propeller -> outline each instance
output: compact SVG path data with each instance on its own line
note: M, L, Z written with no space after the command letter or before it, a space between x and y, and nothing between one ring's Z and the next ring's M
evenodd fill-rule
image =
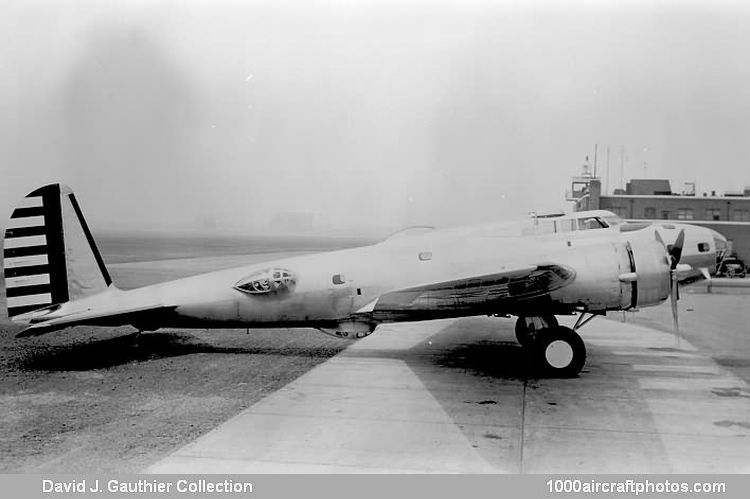
M684 229L681 229L676 239L674 244L669 248L669 252L671 261L671 270L675 271L681 257L685 236Z
M679 299L678 274L677 269L682 253L685 236L684 230L681 229L674 243L668 250L670 258L670 280L671 284L670 295L674 330L676 334L679 333L679 326L677 302Z

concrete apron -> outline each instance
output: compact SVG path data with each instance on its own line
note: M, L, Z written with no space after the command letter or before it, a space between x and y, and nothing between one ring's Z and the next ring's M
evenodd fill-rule
M609 320L596 320L581 330L589 351L584 371L575 379L537 379L524 351L515 343L512 320L484 318L464 319L381 326L376 334L352 344L346 350L149 468L152 473L687 473L750 473L750 391L744 383L684 341L659 331Z

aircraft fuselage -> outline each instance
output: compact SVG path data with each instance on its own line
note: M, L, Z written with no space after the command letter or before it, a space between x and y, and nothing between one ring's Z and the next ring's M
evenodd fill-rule
M458 240L429 235L390 241L366 247L289 258L220 271L127 291L114 289L78 303L62 305L92 308L107 306L114 301L124 310L158 302L173 311L138 325L146 329L162 327L309 327L334 328L343 322L372 325L397 320L423 320L467 315L521 313L542 305L552 308L553 313L570 313L575 310L601 311L626 309L663 300L669 293L669 274L664 247L654 239L653 232L623 234L612 232L609 237L596 237L589 234L565 234L534 237L469 237ZM438 281L450 281L468 275L482 276L548 261L572 269L575 277L570 284L541 299L513 300L488 292L485 285L478 285L470 297L460 296L409 303L399 299L398 306L389 305L388 292ZM286 273L293 284L274 289L273 283L254 282L252 277L273 278L273 271ZM634 297L632 283L619 277L630 272L635 264L641 283L640 293ZM237 287L244 282L249 288L249 292Z

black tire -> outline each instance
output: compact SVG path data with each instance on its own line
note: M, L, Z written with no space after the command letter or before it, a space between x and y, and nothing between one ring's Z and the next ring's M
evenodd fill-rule
M517 340L521 346L527 348L533 346L537 339L540 332L545 329L553 328L558 326L558 321L554 315L542 315L540 316L519 316L515 326L515 333Z
M539 336L534 349L534 357L536 362L545 373L555 377L576 377L586 362L586 349L582 338L572 329L562 326L558 326L549 329Z

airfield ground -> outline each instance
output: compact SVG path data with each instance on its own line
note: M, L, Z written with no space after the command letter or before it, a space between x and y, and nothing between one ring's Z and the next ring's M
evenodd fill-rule
M0 316L0 473L36 472L141 471L168 452L204 433L342 350L347 344L312 330L194 331L173 330L143 334L135 344L130 327L112 329L79 327L34 338L18 339L14 337L19 328ZM265 259L272 255L259 254L244 257L226 256L216 258L174 259L151 262L131 262L108 265L114 279L120 287L128 288ZM5 312L3 292L0 307Z
M564 380L537 379L513 337L512 319L476 318L390 326L343 351L349 344L310 330L252 331L168 331L145 334L133 345L129 328L112 329L78 328L26 340L13 339L16 329L0 317L0 472L192 471L196 470L272 472L389 471L526 472L747 472L750 466L750 294L705 294L699 284L684 291L680 303L683 331L679 344L672 334L668 305L630 314L595 320L581 331L589 350L589 360L579 378ZM116 282L126 288L236 264L248 257L227 257L110 264Z
M195 441L179 449L149 468L150 472L325 473L417 472L446 473L741 473L750 472L750 390L739 374L747 372L748 344L746 333L732 352L694 347L684 336L678 340L670 333L616 320L599 320L583 331L590 357L580 377L572 379L538 379L514 339L512 319L469 318L421 323L388 325L287 385ZM717 300L704 294L683 299L695 311L719 320L725 313L747 315L747 296L729 296ZM700 321L687 321L691 331L709 335L726 333L709 328L701 331ZM662 311L658 309L643 320L658 321Z

